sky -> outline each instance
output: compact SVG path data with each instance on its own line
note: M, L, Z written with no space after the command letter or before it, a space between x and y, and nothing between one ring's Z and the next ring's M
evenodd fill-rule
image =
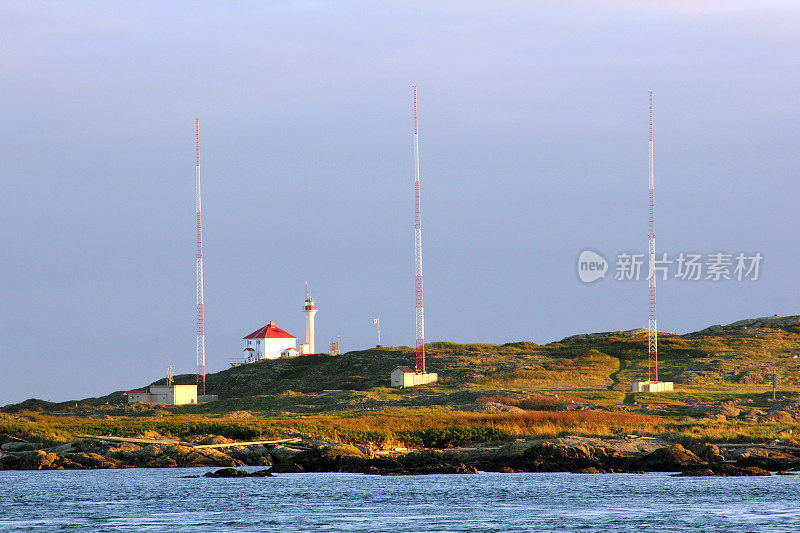
M800 103L800 6L790 1L627 1L369 2L297 1L251 2L0 1L0 405L35 397L61 402L142 386L164 376L171 363L178 374L195 371L195 237L194 116L200 117L205 267L206 351L208 372L223 370L242 356L242 337L271 321L302 339L304 281L318 304L316 346L339 339L344 350L364 349L377 343L372 318L380 316L383 345L414 345L413 158L412 84L419 93L426 341L548 343L573 334L646 327L648 308L646 270L639 280L616 280L620 254L645 254L648 234L648 90L654 93L654 159L657 253L761 257L757 279L682 279L673 272L658 282L658 329L682 333L756 316L800 314L796 210ZM606 277L584 284L578 274L578 256L584 249L596 252L608 262Z

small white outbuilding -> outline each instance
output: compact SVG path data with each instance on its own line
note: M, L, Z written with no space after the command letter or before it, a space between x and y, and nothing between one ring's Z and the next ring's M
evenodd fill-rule
M438 382L438 373L417 373L408 366L398 366L390 373L391 386L399 388L411 387L426 384Z
M177 405L194 404L198 401L196 384L188 385L171 385L154 385L150 387L149 392L143 391L128 391L124 392L128 397L128 403L164 404L171 405Z
M674 382L648 381L641 381L633 381L631 384L631 392L649 392L653 393L658 392L670 392L674 390Z
M290 347L281 351L281 357L284 358L288 358L295 357L299 355L299 351L295 348L294 347Z

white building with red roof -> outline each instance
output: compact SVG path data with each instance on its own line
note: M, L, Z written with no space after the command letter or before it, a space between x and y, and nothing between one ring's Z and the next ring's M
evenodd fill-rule
M274 321L270 321L267 325L257 330L243 338L245 354L248 362L253 362L265 359L277 359L282 356L282 352L293 353L297 352L296 344L297 338L276 326Z

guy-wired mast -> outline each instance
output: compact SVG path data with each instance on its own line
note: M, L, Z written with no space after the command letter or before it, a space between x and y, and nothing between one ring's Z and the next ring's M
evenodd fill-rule
M196 300L197 322L196 348L197 384L199 394L205 395L205 379L206 369L204 335L204 304L203 271L202 233L201 214L200 160L199 127L199 118L195 116L196 134Z
M414 131L414 179L415 201L415 220L414 224L415 232L415 284L416 306L416 373L426 373L425 360L423 293L422 254L421 209L419 163L418 121L417 112L417 88L414 84L413 89Z
M649 97L649 205L649 264L648 281L649 303L648 332L648 380L652 383L658 383L657 334L656 309L655 250L654 193L653 134L653 91L649 90Z

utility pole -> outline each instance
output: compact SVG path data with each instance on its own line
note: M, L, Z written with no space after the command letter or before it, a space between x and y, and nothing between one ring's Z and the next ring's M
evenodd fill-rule
M777 376L776 373L775 369L773 366L772 379L772 396L773 402L776 398Z

